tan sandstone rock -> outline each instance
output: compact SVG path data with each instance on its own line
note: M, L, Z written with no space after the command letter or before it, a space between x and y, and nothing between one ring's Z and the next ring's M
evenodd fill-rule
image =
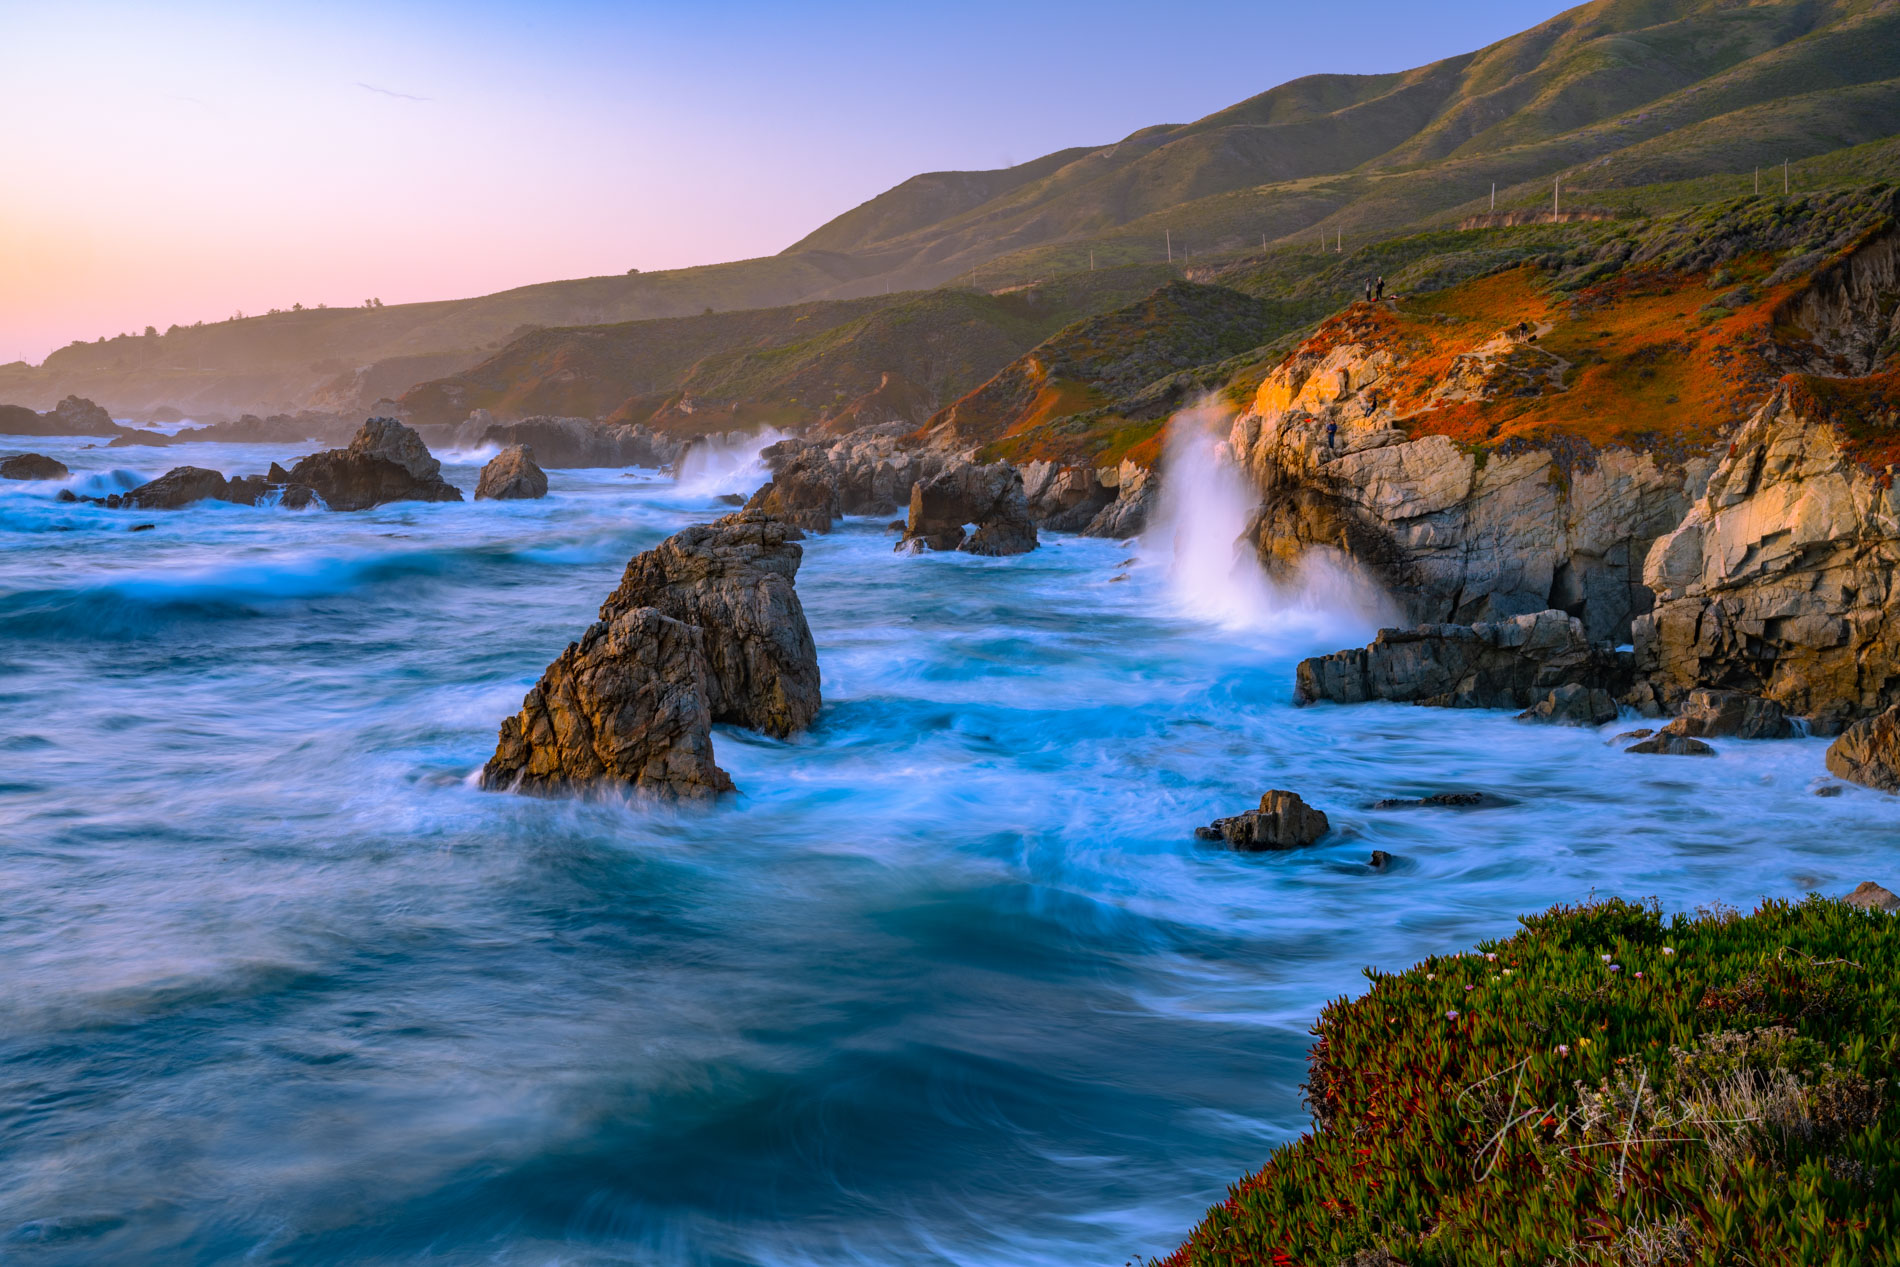
M532 449L526 445L516 444L504 449L486 464L481 471L475 496L476 500L501 500L536 499L546 496L548 489L547 476L535 462Z
M1900 792L1900 705L1877 715L1861 720L1848 727L1829 747L1826 756L1827 769L1839 778L1887 792Z
M1210 826L1197 829L1196 834L1200 839L1222 840L1240 850L1257 851L1297 848L1315 843L1331 829L1325 813L1311 807L1296 793L1283 790L1270 790L1262 796L1259 807L1236 816L1217 820Z
M1830 425L1801 415L1785 385L1745 424L1680 526L1656 541L1646 557L1645 582L1657 593L1656 607L1634 625L1640 666L1668 703L1698 686L1719 686L1761 695L1797 715L1809 715L1822 734L1900 701L1900 613L1894 607L1893 569L1900 560L1900 495L1842 451Z

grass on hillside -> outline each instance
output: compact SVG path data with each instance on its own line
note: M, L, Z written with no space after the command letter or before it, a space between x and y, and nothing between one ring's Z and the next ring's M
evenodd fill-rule
M1900 922L1893 916L1815 897L1799 904L1768 902L1747 918L1727 910L1664 918L1656 907L1611 899L1523 918L1517 935L1389 974L1368 969L1369 991L1328 1005L1315 1026L1307 1093L1316 1127L1231 1188L1164 1267L1544 1267L1548 1264L1707 1264L1877 1267L1900 1258Z

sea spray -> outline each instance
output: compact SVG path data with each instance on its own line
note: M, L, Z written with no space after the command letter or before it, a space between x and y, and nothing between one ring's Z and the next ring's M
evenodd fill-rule
M786 437L779 430L768 428L756 434L747 436L735 442L721 435L711 435L694 443L678 461L677 480L680 493L691 496L748 496L772 478L762 459L763 450Z
M1166 428L1160 499L1155 519L1142 540L1142 555L1166 569L1171 600L1181 614L1231 629L1290 635L1303 641L1330 636L1342 644L1363 640L1382 623L1392 623L1394 607L1375 582L1347 558L1325 547L1309 550L1292 576L1282 583L1269 578L1261 567L1248 534L1261 497L1233 457L1226 435L1233 415L1211 397L1173 416Z

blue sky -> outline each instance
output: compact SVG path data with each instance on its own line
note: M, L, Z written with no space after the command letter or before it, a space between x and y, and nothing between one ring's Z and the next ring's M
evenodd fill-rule
M35 360L69 340L304 303L451 298L556 278L681 266L774 253L840 212L922 170L1008 166L1066 146L1109 142L1148 124L1188 121L1304 73L1399 70L1481 46L1544 20L1567 6L1523 0L1431 5L1380 0L1280 3L868 5L656 4L106 4L0 1L0 80L9 84L9 177L0 212L0 360Z

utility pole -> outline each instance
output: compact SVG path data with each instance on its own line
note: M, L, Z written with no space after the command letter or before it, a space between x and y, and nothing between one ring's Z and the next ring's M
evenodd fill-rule
M1789 194L1789 161L1784 158L1784 197Z
M1496 199L1496 184L1494 180L1491 187L1490 206L1491 212L1495 213Z
M1561 177L1560 175L1554 180L1553 197L1553 220L1560 212L1560 191Z
M1095 260L1094 253L1091 249L1089 256L1090 266L1090 271L1095 271Z
M1756 166L1754 176L1754 193L1759 196L1760 186L1760 180L1759 182L1760 170L1759 165Z
M1172 260L1171 237L1171 232L1164 230L1164 236L1167 246L1167 255L1168 261L1171 265Z

